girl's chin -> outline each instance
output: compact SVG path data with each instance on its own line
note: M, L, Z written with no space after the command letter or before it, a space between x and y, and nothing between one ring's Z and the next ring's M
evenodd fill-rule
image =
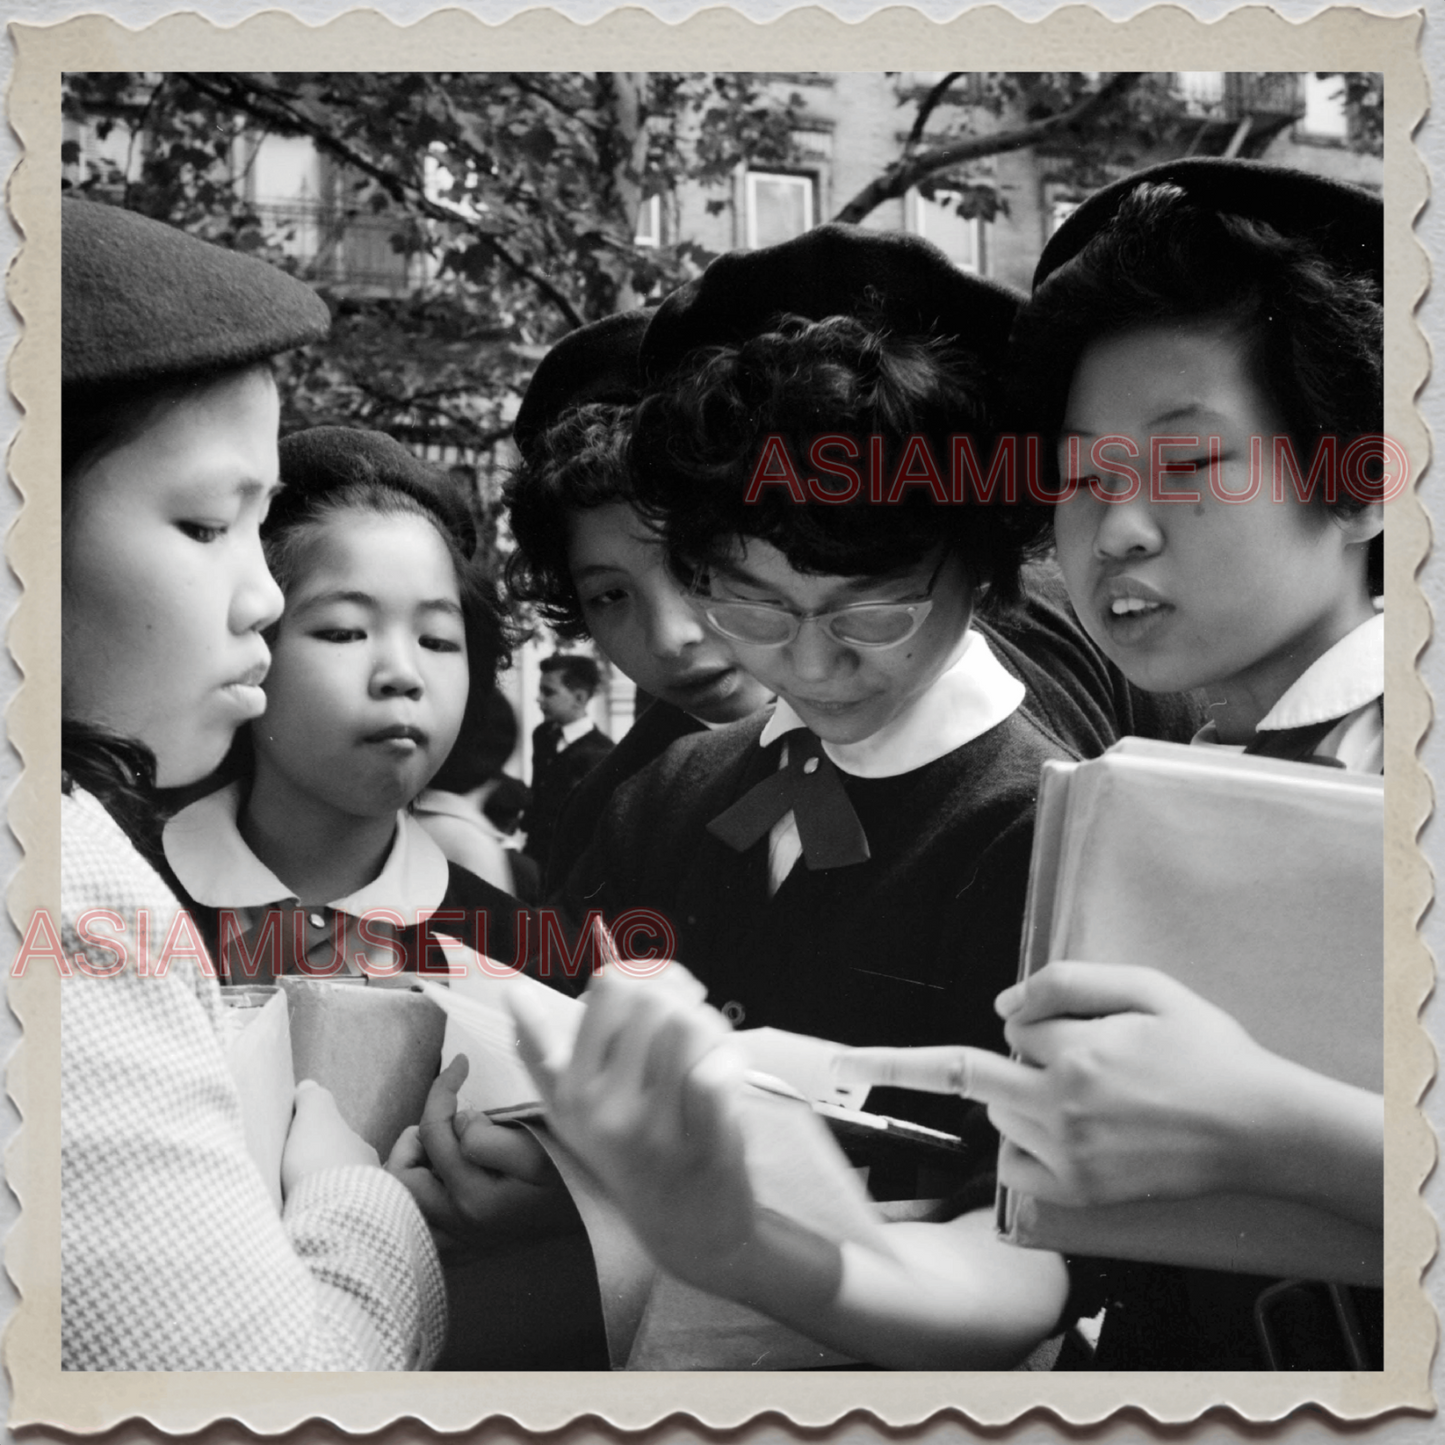
M191 787L206 780L219 768L230 752L232 738L230 734L214 748L203 754L193 750L179 753L164 746L154 747L147 743L156 759L156 786L161 789L174 789Z

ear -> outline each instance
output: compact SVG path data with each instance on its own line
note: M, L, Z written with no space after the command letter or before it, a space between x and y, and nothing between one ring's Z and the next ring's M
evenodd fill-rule
M1351 545L1365 545L1382 533L1384 527L1383 506L1379 503L1369 503L1356 511L1348 513L1337 511L1331 512L1332 520L1344 534L1347 543Z

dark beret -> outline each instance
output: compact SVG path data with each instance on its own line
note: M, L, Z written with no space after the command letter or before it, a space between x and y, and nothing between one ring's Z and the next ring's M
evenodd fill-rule
M610 316L572 331L551 348L538 367L528 387L513 426L513 436L519 449L526 455L538 437L572 407L597 402L630 404L639 398L641 379L638 361L642 340L651 312L639 309Z
M1172 183L1199 207L1268 224L1282 234L1311 239L1328 259L1348 272L1369 274L1383 282L1383 205L1380 196L1353 185L1290 168L1237 159L1198 157L1169 161L1132 174L1093 193L1065 221L1046 244L1034 276L1035 287L1075 255L1112 220L1126 196L1142 183Z
M121 208L76 198L62 200L62 377L65 387L84 388L166 382L197 374L242 367L326 335L330 324L328 308L315 291L271 265L200 240L170 226Z
M331 491L353 484L379 484L408 495L428 509L452 535L466 558L471 556L476 544L475 526L459 487L450 476L419 458L393 438L381 432L337 426L324 426L291 433L279 442L280 475L284 487L274 501L263 528L263 536L282 531L313 502Z
M866 314L899 334L935 333L954 339L990 368L999 363L1022 298L1012 290L960 270L931 242L910 234L875 231L832 222L774 247L726 254L713 261L702 276L678 288L658 308L643 339L641 365L648 380L658 381L696 347L741 342L767 329L775 317L788 313L816 321L832 316Z

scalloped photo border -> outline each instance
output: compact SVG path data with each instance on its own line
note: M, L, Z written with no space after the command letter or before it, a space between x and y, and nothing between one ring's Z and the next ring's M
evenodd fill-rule
M493 25L453 9L404 27L361 9L314 28L276 10L225 29L191 12L134 31L98 14L47 26L10 24L15 63L8 115L25 152L9 183L9 203L23 242L7 286L24 332L10 359L9 384L25 415L9 466L24 503L6 552L25 591L8 642L24 681L6 717L26 771L10 802L10 824L26 855L6 901L21 936L36 909L56 909L59 893L59 318L60 74L70 70L739 69L892 70L953 57L970 69L1375 70L1385 76L1386 430L1407 449L1417 487L1429 457L1429 437L1414 402L1428 372L1429 350L1413 313L1429 282L1428 258L1411 228L1427 197L1427 171L1411 139L1428 103L1418 48L1423 16L1387 17L1341 6L1299 23L1254 6L1208 23L1170 5L1115 22L1082 5L1027 23L992 5L941 24L901 7L849 24L820 9L795 10L764 26L723 8L669 26L641 9L618 10L587 26L542 9ZM1429 549L1430 523L1413 489L1389 503L1386 752L1386 1369L1377 1373L1082 1373L984 1372L301 1374L62 1372L59 1367L59 979L39 967L9 984L9 1003L25 1028L7 1083L24 1123L5 1161L22 1212L4 1259L21 1299L3 1342L13 1393L10 1423L92 1433L135 1419L180 1434L229 1418L267 1435L319 1419L358 1434L409 1420L449 1432L500 1419L539 1432L589 1417L631 1431L684 1415L712 1428L732 1428L764 1415L818 1428L861 1413L894 1428L945 1415L996 1428L1033 1413L1085 1426L1130 1408L1168 1424L1222 1409L1250 1422L1274 1421L1307 1404L1348 1422L1435 1408L1428 1378L1437 1325L1420 1280L1436 1249L1436 1228L1418 1192L1436 1157L1433 1136L1416 1106L1434 1073L1434 1051L1418 1019L1434 973L1416 926L1432 897L1432 877L1416 842L1433 800L1417 751L1432 710L1415 665L1432 627L1416 574Z

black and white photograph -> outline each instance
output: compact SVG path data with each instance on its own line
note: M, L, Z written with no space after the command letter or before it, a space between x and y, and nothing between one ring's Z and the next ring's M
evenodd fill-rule
M610 70L474 65L488 47L431 45L437 68L387 68L376 37L327 70L325 37L251 45L280 69L218 69L214 47L133 37L102 63L69 63L60 32L26 37L52 107L31 132L23 197L54 243L11 287L21 317L44 314L49 371L15 457L32 545L50 557L48 694L26 705L27 817L44 818L49 873L17 893L12 999L51 1070L19 1177L53 1207L51 1244L20 1315L34 1368L14 1383L22 1421L96 1430L134 1414L183 1430L227 1414L266 1431L322 1413L353 1429L411 1414L446 1430L498 1413L542 1429L590 1411L638 1426L682 1406L723 1425L770 1407L807 1424L862 1404L900 1425L952 1404L999 1424L1040 1402L1081 1421L1130 1403L1179 1421L1219 1403L1255 1419L1317 1401L1347 1420L1429 1403L1420 1087L1431 1066L1416 1016L1430 973L1413 925L1430 885L1414 848L1422 516L1407 204L1422 184L1400 149L1423 92L1399 21L1282 36L1263 14L1254 56L1302 69L904 70L885 64L974 52L881 37L875 68ZM1138 51L1238 66L1226 40ZM665 1404L629 1382L675 1371Z

